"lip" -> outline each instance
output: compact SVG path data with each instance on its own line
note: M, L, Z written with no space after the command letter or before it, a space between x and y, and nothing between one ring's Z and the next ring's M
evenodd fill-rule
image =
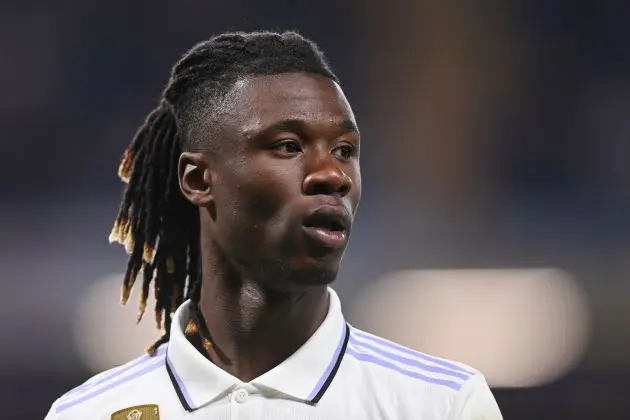
M307 237L316 244L322 247L334 249L343 248L347 242L350 228L352 224L352 217L345 207L337 205L323 205L315 209L304 219L302 228ZM333 229L326 227L332 224L336 227Z
M332 231L317 227L309 227L303 226L303 230L307 236L317 244L326 248L336 249L337 248L343 248L347 240L347 231Z

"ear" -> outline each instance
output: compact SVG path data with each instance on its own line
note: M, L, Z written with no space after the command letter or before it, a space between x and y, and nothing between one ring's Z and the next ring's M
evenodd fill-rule
M183 194L190 202L199 207L207 207L213 202L212 189L212 181L210 172L208 162L202 153L183 152L180 157L178 164L178 176L180 188Z

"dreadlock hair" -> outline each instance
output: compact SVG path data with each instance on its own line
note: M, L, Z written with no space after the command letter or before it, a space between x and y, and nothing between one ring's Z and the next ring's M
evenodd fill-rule
M201 288L199 250L199 214L194 205L186 200L178 186L178 159L184 150L201 150L193 129L202 122L207 123L235 82L247 76L302 72L317 74L338 82L317 45L295 32L276 33L264 31L248 33L239 32L221 34L194 46L175 64L157 107L147 116L123 154L119 169L119 176L127 185L109 240L124 245L129 257L123 281L121 303L126 304L139 274L142 273L142 289L140 297L138 323L145 312L152 282L156 303L154 310L158 329L164 328L164 335L145 351L151 355L170 338L171 314L186 298L198 303Z

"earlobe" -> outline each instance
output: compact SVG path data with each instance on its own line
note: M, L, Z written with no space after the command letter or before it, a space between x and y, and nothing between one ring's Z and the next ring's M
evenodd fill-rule
M205 207L211 204L213 199L212 194L212 180L210 175L209 166L205 158L202 153L197 153L183 152L180 157L178 167L178 176L180 188L183 194L190 202L199 207Z

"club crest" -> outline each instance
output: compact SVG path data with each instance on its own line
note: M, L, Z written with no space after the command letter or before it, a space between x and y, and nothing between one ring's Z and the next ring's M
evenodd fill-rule
M153 404L145 405L131 407L120 410L112 414L111 420L159 420L159 409L157 405Z

